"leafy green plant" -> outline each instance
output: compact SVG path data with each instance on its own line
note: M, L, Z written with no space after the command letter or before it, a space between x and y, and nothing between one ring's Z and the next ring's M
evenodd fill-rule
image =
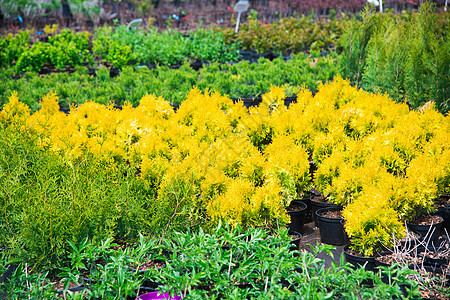
M225 28L221 29L225 34L226 38L229 43L237 43L241 44L244 50L253 50L261 53L269 51L287 53L298 53L302 51L308 50L308 48L315 50L327 48L334 48L342 32L348 21L346 18L323 20L316 20L311 16L302 16L298 18L283 18L270 24L263 24L252 16L248 16L248 22L243 23L238 33L235 33L232 28Z
M45 43L37 41L29 48L23 49L17 59L15 67L16 74L28 71L40 72L44 66L53 67L60 70L68 66L76 67L80 66L86 62L93 63L88 49L89 37L89 32L79 33L73 33L72 30L66 29L61 31L61 33L53 36L49 36L49 43ZM15 57L10 53L11 59ZM20 51L20 48L16 51Z
M16 63L19 57L21 56L22 52L26 51L29 46L31 42L30 37L30 31L26 30L25 31L21 31L15 35L9 34L5 36L0 37L0 67L9 67Z
M88 157L68 165L62 158L38 147L38 137L21 131L13 127L1 128L4 139L1 144L1 154L2 177L0 194L5 201L6 213L1 216L2 230L1 246L10 247L15 255L30 263L30 267L35 269L36 265L52 268L64 265L63 257L69 249L66 240L76 243L86 237L96 240L116 235L131 238L137 236L137 231L146 227L144 208L147 197L144 186L138 187L137 178L131 175L127 180L120 173L115 176L111 173L99 171L107 166L95 163ZM10 157L15 157L12 165ZM97 176L98 181L92 179Z
M132 58L132 50L130 46L120 43L115 40L111 37L112 33L111 27L105 27L97 30L93 42L93 52L96 57L102 62L110 63L113 66L120 69L128 64L128 63Z
M216 91L234 98L256 97L268 92L271 86L282 86L291 96L303 86L316 91L319 82L326 82L332 79L336 72L336 68L333 56L327 57L310 57L300 54L289 61L285 62L281 59L270 61L262 58L259 64L250 64L245 61L233 65L213 64L206 66L197 72L190 68L187 62L178 69L172 69L166 66L158 66L154 69L140 68L125 66L119 76L111 78L108 69L102 66L97 69L94 77L88 74L88 68L78 67L78 71L71 74L65 73L54 73L42 77L36 74L46 62L48 57L43 54L50 49L43 44L35 44L31 49L42 47L44 52L31 50L23 54L15 70L23 68L34 70L34 72L25 72L22 77L16 80L10 78L15 74L9 69L0 69L0 78L4 84L0 86L1 103L5 104L12 91L16 91L20 94L21 100L29 106L34 113L39 107L39 100L51 90L60 95L60 107L67 111L71 104L80 104L90 100L107 105L111 102L117 107L122 106L126 100L137 106L141 98L147 94L154 94L162 97L173 104L178 105L183 101L190 90L195 86L204 91Z

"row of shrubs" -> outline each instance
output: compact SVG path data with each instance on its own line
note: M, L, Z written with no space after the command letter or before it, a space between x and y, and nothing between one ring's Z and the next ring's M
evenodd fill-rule
M295 96L302 86L316 92L319 83L324 83L332 79L338 73L333 56L321 57L316 52L310 55L300 54L294 55L291 60L285 61L281 58L270 61L261 57L258 64L252 64L247 61L242 61L233 65L213 63L195 71L186 64L177 69L173 69L165 66L158 66L152 69L127 66L115 77L111 77L111 71L102 66L91 75L88 69L82 68L71 74L66 72L50 74L46 76L40 76L34 72L26 72L22 78L12 79L14 72L11 68L0 70L0 79L3 83L0 87L0 104L4 106L13 91L18 91L21 101L27 104L33 113L39 109L39 100L51 90L58 93L60 106L63 110L68 110L71 104L80 104L90 100L107 105L111 102L118 108L128 101L135 107L139 105L139 100L147 94L161 95L164 99L175 105L180 105L194 85L201 91L216 91L233 98L254 98L270 91L271 86L283 86L289 96Z
M0 289L5 299L29 298L34 299L134 299L139 295L157 289L160 294L168 293L177 298L198 299L305 299L361 298L366 299L419 298L420 292L418 283L410 278L419 274L407 268L396 268L381 267L379 274L362 269L352 269L349 264L334 264L329 268L324 267L324 258L332 257L332 247L327 245L311 246L311 252L292 250L291 238L284 229L276 235L270 235L264 230L251 228L244 230L240 227L232 228L220 224L210 234L200 230L196 232L188 231L174 235L172 240L165 239L159 242L142 236L133 245L117 245L110 239L98 244L86 239L77 244L73 244L67 265L57 277L48 272L29 271L23 263L18 266L7 282L0 282ZM0 274L9 260L8 256L0 256ZM56 288L55 284L62 284L62 288ZM370 286L362 283L372 281ZM69 289L75 283L76 288Z
M3 176L1 194L6 211L2 217L1 246L13 248L17 254L36 264L56 266L67 249L66 241L77 241L85 237L98 238L117 236L127 239L135 237L139 231L158 236L200 227L208 230L221 221L245 227L262 227L272 231L289 223L285 208L295 199L306 193L313 184L309 172L310 153L318 166L315 182L317 188L332 201L343 205L349 235L361 243L354 243L354 250L369 255L378 248L380 240L389 245L388 237L395 233L399 237L404 231L402 221L411 221L420 215L433 210L432 205L439 194L449 192L450 172L449 146L450 116L444 117L431 106L423 112L410 111L405 104L397 104L386 96L369 94L354 87L338 77L334 82L320 87L315 97L305 89L300 92L295 103L287 109L284 105L285 91L274 86L269 93L263 95L261 105L249 109L218 93L208 94L193 88L176 113L164 98L145 95L135 109L127 102L120 110L92 102L72 107L69 114L60 113L57 94L51 93L44 97L40 110L30 116L30 109L14 94L0 115L4 140L1 144Z
M131 29L123 25L101 27L96 29L94 35L87 32L80 32L76 33L69 29L62 29L59 34L57 26L46 26L45 35L36 36L33 31L22 31L14 36L10 34L0 39L0 68L15 65L15 71L19 74L25 71L33 71L40 72L44 66L61 70L69 66L77 68L84 65L109 64L116 68L122 68L128 64L158 64L171 66L197 60L204 61L227 62L237 61L240 55L238 49L252 50L260 52L274 51L280 53L296 53L311 48L315 49L334 48L347 18L315 21L312 17L282 19L277 22L264 26L250 18L249 24L243 24L238 34L230 28L211 27L206 29L201 28L185 33L170 29L160 32L155 27Z
M332 54L330 58L338 60L335 67L330 66L320 70L319 80L323 82L335 74L334 69L354 85L368 91L386 93L399 102L406 102L413 108L419 108L429 101L434 101L437 109L443 113L449 112L450 86L449 59L450 45L448 37L449 27L448 13L434 13L432 4L425 3L417 14L410 12L396 15L392 13L377 14L367 9L362 13L362 20L349 20L345 18L314 22L312 18L284 19L272 24L260 24L251 17L238 34L228 28L199 29L187 36L172 30L159 33L154 28L129 31L123 26L98 28L93 38L87 33L74 33L67 29L56 35L56 28L48 28L48 43L38 42L30 46L30 33L26 31L0 39L0 66L9 67L14 65L15 73L30 70L38 72L45 66L60 69L70 66L82 69L83 65L91 66L102 63L122 68L128 64L167 65L191 63L195 60L224 62L235 61L239 58L239 48L261 51L296 52L311 49L335 48L339 56ZM242 82L228 76L225 86L211 86L216 90L234 98L256 96L267 91L267 84L282 85L282 79L291 83L292 77L288 76L273 81L269 78L280 73L276 69L269 69L264 77L265 83L251 79ZM169 94L158 88L150 87L146 92L161 95L175 103L183 99L184 95L171 90ZM304 81L316 76L305 75L303 70L292 69L292 76L307 76L291 85L302 84L314 88L313 83ZM186 80L183 75L181 85L188 83L196 86L197 81L193 78ZM239 88L230 88L229 84L239 83ZM260 69L269 67L267 61ZM104 95L98 102L105 102ZM171 98L177 93L176 101ZM124 99L121 91L120 102ZM225 65L225 70L232 68ZM308 69L313 72L318 70Z

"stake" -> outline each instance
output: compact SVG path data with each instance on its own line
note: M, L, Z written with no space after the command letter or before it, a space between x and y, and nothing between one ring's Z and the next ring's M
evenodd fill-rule
M241 14L240 10L238 13L238 14L236 26L235 31L235 33L238 33L240 20Z

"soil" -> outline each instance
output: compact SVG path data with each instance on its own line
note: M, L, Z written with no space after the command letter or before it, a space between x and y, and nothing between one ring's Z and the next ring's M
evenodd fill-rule
M300 211L305 209L305 207L301 206L291 205L287 207L287 211Z
M344 218L342 216L342 212L340 211L327 211L326 213L320 214L324 217L331 218L340 219Z
M375 259L380 262L390 265L396 263L412 265L421 265L423 260L421 257L414 257L408 254L400 253L393 253L389 254L376 257Z
M448 263L450 260L450 250L443 250L445 251L431 252L426 253L426 256L433 259L439 259L446 260Z
M440 223L442 220L443 222L443 218L437 215L422 215L411 222L411 224L416 225L428 225Z
M53 289L56 290L63 290L64 288L64 286L65 282L61 281L58 280L53 286ZM70 281L68 289L73 288L80 285L80 284ZM52 281L54 282L53 279Z
M145 262L138 267L137 270L141 271L145 271L151 269L157 269L162 268L166 266L166 264L164 261L156 260L149 260ZM130 266L134 268L137 266Z
M365 257L365 256L356 251L353 250L349 248L345 251L348 253L348 254L359 257Z
M311 198L313 201L324 202L328 202L324 196L320 195L319 196L315 196Z

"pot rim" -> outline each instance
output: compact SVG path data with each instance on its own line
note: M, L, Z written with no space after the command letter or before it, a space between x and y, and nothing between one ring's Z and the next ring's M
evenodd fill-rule
M285 208L288 213L297 212L301 212L307 209L307 204L301 201L296 200L292 200L289 206ZM301 207L302 205L302 209L298 210L290 210L288 209L294 201L299 201L295 204L297 205L298 203Z
M342 208L338 207L324 207L326 208L321 208L315 211L315 215L316 214L318 218L323 218L333 220L344 220L344 218L332 218L323 216L322 213L330 211L342 211Z

